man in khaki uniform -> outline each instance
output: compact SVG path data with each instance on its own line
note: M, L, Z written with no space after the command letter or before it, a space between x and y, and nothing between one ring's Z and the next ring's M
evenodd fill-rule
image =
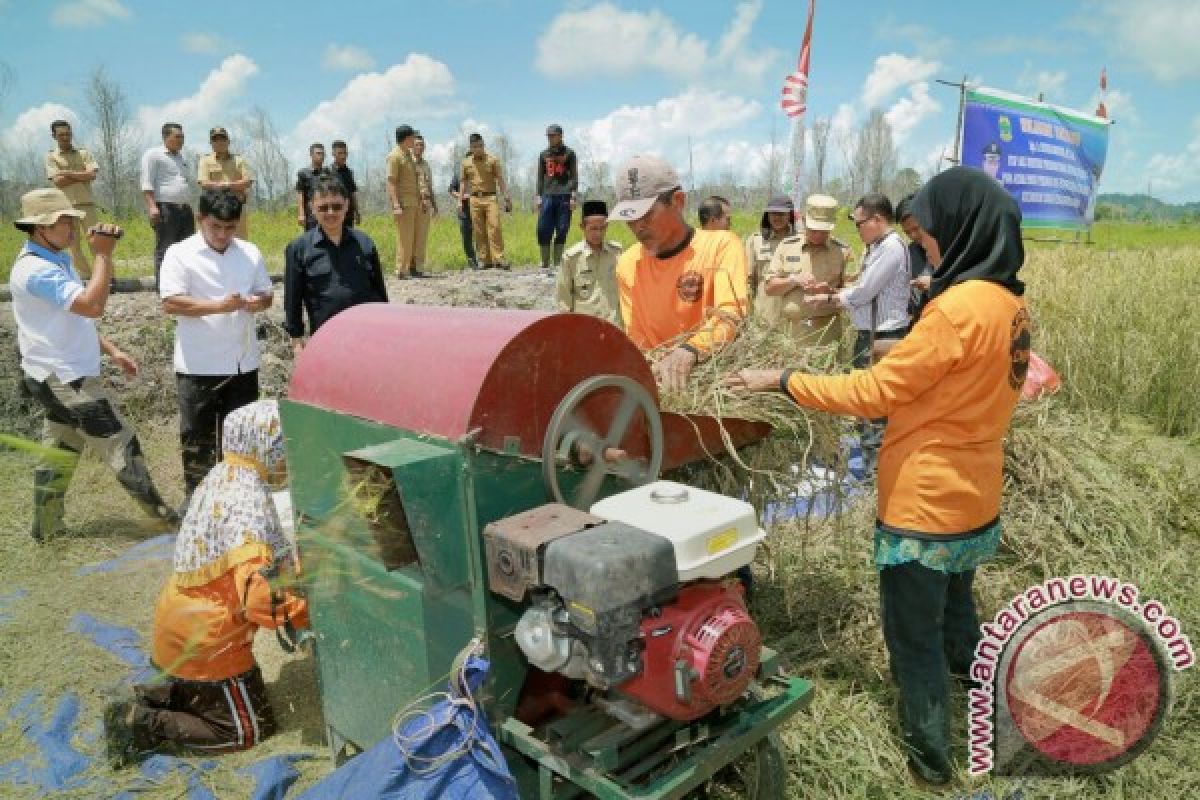
M416 232L421 203L418 168L412 152L416 131L406 124L397 127L395 133L396 145L387 155L387 191L397 232L395 252L396 277L402 280L412 277L427 277L424 273L412 266L416 250Z
M848 248L831 236L836 221L837 201L828 195L811 195L805 202L805 231L781 240L760 283L755 312L759 318L771 325L782 325L802 344L807 346L835 344L841 339L842 322L838 306L827 299L829 293L846 285L846 269L849 258Z
M497 191L505 196L506 207L511 207L511 201L498 159L485 151L483 136L473 132L469 137L470 154L464 159L460 168L460 185L469 198L471 218L475 236L477 256L483 268L510 269L509 265L505 262L499 203L497 199Z
M582 313L599 317L623 328L620 311L619 293L616 281L616 264L623 247L617 242L603 240L607 230L608 209L604 201L586 201L583 206L580 224L585 238L568 249L564 254L561 268L557 280L557 306L560 311Z
M91 275L91 262L84 254L82 243L88 240L87 231L99 222L97 210L92 191L92 182L97 178L98 166L88 150L73 147L73 130L66 120L55 120L51 125L52 137L57 141L57 147L46 154L45 165L47 181L64 192L74 208L84 214L81 221L82 231L77 234L70 246L73 263L80 276L87 277Z
M210 130L210 143L214 151L201 157L197 166L197 182L202 189L227 189L233 192L244 205L235 233L236 238L248 241L248 212L245 206L250 188L254 182L253 174L242 156L230 153L230 139L226 129L222 127L215 127Z
M437 212L436 200L434 195L431 165L423 156L426 145L424 138L418 132L414 138L412 153L417 172L419 201L415 226L412 270L414 274L421 274L426 261L427 242L431 220Z

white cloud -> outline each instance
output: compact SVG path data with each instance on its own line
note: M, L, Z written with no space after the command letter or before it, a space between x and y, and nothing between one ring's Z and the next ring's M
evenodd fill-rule
M907 96L900 98L884 115L892 129L894 141L900 146L917 126L928 117L942 110L941 104L931 96L929 83L923 81L911 85Z
M372 69L376 63L374 59L365 49L352 45L339 45L331 42L326 48L323 55L323 65L326 69L338 71L360 71Z
M878 57L871 72L865 80L862 93L862 102L868 108L875 108L880 106L902 88L932 78L941 65L937 62L895 53L890 53Z
M96 26L112 20L122 20L130 17L130 10L117 0L72 0L72 2L64 2L55 7L51 15L51 21L54 25L66 27L87 27Z
M259 72L259 67L249 58L239 53L225 58L217 68L211 71L193 94L155 106L148 105L140 107L137 112L137 118L146 135L156 141L162 124L169 121L183 124L185 133L190 131L195 142L197 133L206 132L209 127L218 124L229 125L232 117L231 105L244 93L247 81ZM200 142L205 137L201 133Z
M369 72L355 76L330 100L322 101L300 120L284 142L289 155L304 157L310 142L343 139L353 151L379 140L383 131L405 122L413 123L462 113L462 104L456 100L456 83L448 65L422 54L410 54L403 63L393 65L383 72Z
M17 116L10 127L3 132L3 142L7 148L15 150L49 150L53 145L50 134L50 123L58 119L64 119L71 123L77 134L79 118L75 111L69 107L58 103L49 102L28 109Z
M1063 70L1036 70L1031 62L1026 61L1024 68L1016 80L1018 88L1032 97L1037 97L1040 93L1046 102L1058 103L1062 102L1068 74Z
M225 40L218 36L209 33L199 32L184 33L180 38L181 45L185 51L200 54L214 54L226 49Z
M715 45L694 33L681 30L674 20L657 10L645 12L623 10L607 1L588 8L563 12L554 18L538 40L535 66L547 77L562 79L596 76L629 76L653 70L683 80L705 79L706 84L711 84L715 76L727 75L740 81L759 81L780 55L773 48L756 48L750 45L749 36L762 7L762 2L740 2L729 25Z
M1141 177L1152 182L1155 194L1174 200L1194 200L1200 192L1200 116L1196 116L1192 122L1192 140L1178 153L1157 153L1151 156Z
M1171 82L1200 78L1200 59L1196 53L1197 43L1200 39L1200 5L1193 0L1107 0L1101 13L1108 28L1100 34L1106 39L1116 41L1116 49L1140 62L1142 67L1159 80Z
M572 127L573 138L580 142L593 159L614 165L637 153L657 154L669 160L682 172L687 162L688 137L692 139L695 174L702 175L725 166L734 166L732 160L758 146L728 139L730 132L738 132L761 113L761 105L756 101L714 90L690 89L679 95L665 98L652 105L621 107L600 118ZM739 167L754 167L758 165L741 163Z

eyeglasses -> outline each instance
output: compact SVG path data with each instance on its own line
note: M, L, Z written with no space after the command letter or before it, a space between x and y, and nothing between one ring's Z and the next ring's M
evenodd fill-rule
M322 213L334 213L342 211L346 208L346 205L342 203L333 203L329 204L315 205L314 207L316 211Z

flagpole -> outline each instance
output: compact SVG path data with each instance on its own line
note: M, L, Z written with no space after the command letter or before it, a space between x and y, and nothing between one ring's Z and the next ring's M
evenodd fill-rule
M782 94L781 107L793 120L791 151L791 194L795 209L803 208L802 186L804 171L805 149L805 136L804 117L807 109L808 75L810 70L811 40L815 10L815 0L809 0L807 20L796 71L785 78Z

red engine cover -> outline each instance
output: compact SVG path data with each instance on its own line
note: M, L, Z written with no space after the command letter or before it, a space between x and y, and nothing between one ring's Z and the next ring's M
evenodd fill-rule
M660 616L645 618L640 625L644 648L642 674L620 686L620 690L654 711L672 719L690 721L738 698L744 692L756 673L759 665L761 637L744 604L741 582L700 581L683 587L676 602L663 608Z

